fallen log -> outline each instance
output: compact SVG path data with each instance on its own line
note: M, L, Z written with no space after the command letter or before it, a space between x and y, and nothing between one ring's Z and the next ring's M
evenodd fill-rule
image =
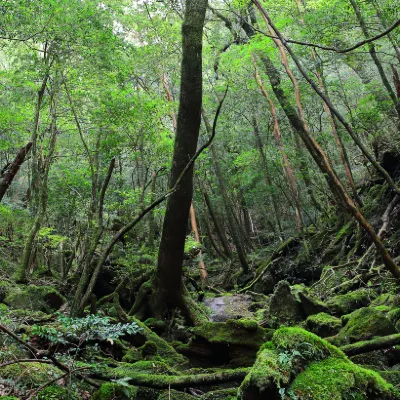
M340 347L340 348L348 357L353 356L377 350L385 349L400 344L400 332L399 334L395 334L383 337L379 337L371 340L363 341L348 345Z

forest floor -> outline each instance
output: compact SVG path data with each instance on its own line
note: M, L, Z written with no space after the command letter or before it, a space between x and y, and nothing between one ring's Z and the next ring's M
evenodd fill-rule
M239 269L235 264L209 266L209 283L200 295L187 279L187 286L203 315L204 323L194 327L188 326L179 312L164 320L149 318L140 321L128 313L134 297L123 291L117 293L110 290L107 296L88 307L86 317L68 318L71 288L45 276L27 285L18 285L4 275L0 284L0 398L43 399L147 399L151 400L262 399L398 399L400 383L400 301L397 282L385 271L368 239L353 222L340 223L333 218L328 222L309 229L301 235L267 246L254 256L253 271L247 275L233 273ZM371 185L364 210L378 231L382 226L382 216L394 198L384 185ZM398 210L395 206L391 211L384 239L394 258L400 255ZM197 266L193 263L185 272L192 280L199 281Z

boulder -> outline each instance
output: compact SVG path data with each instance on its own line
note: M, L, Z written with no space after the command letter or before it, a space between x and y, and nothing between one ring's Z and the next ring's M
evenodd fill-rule
M336 344L342 345L371 339L376 336L387 336L396 333L396 329L388 317L387 313L374 307L365 307L351 313L349 317L344 319L348 321L340 331L334 340Z
M329 309L334 313L339 315L343 315L348 314L360 308L369 306L376 297L376 293L374 291L366 289L358 289L358 290L341 295L336 296L329 299L326 303Z
M339 332L342 327L342 323L341 319L330 315L325 313L321 313L309 316L306 321L306 326L309 331L321 337L327 337L335 335Z
M273 294L270 299L269 306L266 315L267 323L274 328L278 328L283 325L285 326L294 325L304 320L306 317L300 303L292 293L289 283L286 281L280 281L276 286Z
M317 336L300 328L281 328L274 333L271 342L266 343L260 350L256 362L242 383L238 391L238 400L279 400L288 398L314 400L320 400L345 399L349 398L371 400L395 400L400 395L394 387L386 382L378 373L360 367L351 362L340 350Z
M253 314L249 310L252 303L252 296L244 294L238 294L240 295L225 296L212 298L208 298L204 300L204 304L211 309L211 313L209 317L212 322L225 322L232 319L251 318Z

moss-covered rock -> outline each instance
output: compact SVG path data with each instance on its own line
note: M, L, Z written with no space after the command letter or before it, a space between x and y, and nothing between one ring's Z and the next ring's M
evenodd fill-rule
M12 382L18 382L19 386L25 389L30 389L39 387L46 383L50 380L57 376L61 376L63 372L51 364L36 362L30 363L17 363L3 367L0 372L0 377L8 380Z
M397 399L400 394L391 385L386 382L375 372L361 368L350 361L341 350L315 335L299 328L281 328L275 332L271 342L265 344L260 350L256 362L238 390L238 400L261 400L265 399L274 400L279 400L283 398L291 398L315 400L333 400L356 399L360 400Z
M308 330L312 332L321 337L327 337L335 335L339 332L342 327L342 321L338 318L325 313L321 313L309 316L306 321L306 326Z
M289 283L286 281L280 281L276 286L273 294L270 299L268 310L266 315L267 323L274 328L278 328L281 326L294 325L304 320L306 316L303 311L300 303L292 293Z
M354 311L360 308L368 306L376 296L375 292L371 290L365 289L360 289L343 295L339 295L329 299L326 304L332 312L340 315L349 314Z
M217 344L240 345L256 348L258 349L262 344L272 336L271 330L260 327L257 322L252 320L241 319L239 320L231 320L227 322L216 323L210 322L191 329L191 332L197 337L205 339L210 343Z
M397 393L393 386L389 384L377 373L360 367L347 360L337 359L332 357L321 361L316 361L309 364L306 369L297 376L291 385L289 391L299 398L306 400L329 400L358 399L391 400L399 398Z
M130 386L125 386L114 383L105 383L95 392L92 398L94 400L128 400L136 398L137 388Z
M50 286L42 286L28 285L30 286L22 287L18 286L13 291L9 292L4 300L4 303L14 308L27 310L38 311L49 313L59 309L65 302L65 298L54 288Z
M396 332L395 328L388 318L386 313L373 307L365 307L351 313L346 324L335 338L334 343L342 345L370 339L376 336L384 336L392 334Z

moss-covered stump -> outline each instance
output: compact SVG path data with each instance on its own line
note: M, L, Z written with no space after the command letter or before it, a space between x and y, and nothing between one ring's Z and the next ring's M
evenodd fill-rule
M368 340L376 336L384 336L391 335L397 331L389 319L386 312L374 307L365 307L351 313L347 319L347 323L340 331L333 341L336 345L341 345Z
M95 392L92 398L94 400L125 400L136 399L137 390L135 387L129 386L120 385L115 383L105 383Z
M238 390L238 400L277 400L293 398L315 400L340 400L344 399L375 400L381 399L390 400L399 398L400 394L377 373L360 367L351 362L342 351L315 335L299 328L281 328L275 332L271 342L267 343L260 349L256 362Z
M239 320L231 320L227 322L216 323L210 322L198 327L190 329L194 336L189 343L189 345L180 349L183 353L189 357L195 365L202 366L229 364L234 367L245 366L250 366L254 363L257 351L262 344L271 338L273 331L259 326L256 321L250 320L243 319Z
M326 303L329 309L334 313L340 315L350 314L352 312L360 308L369 306L376 297L376 293L374 291L366 289L360 289L343 295L339 295L331 298Z
M269 306L266 315L267 324L273 328L278 328L283 325L285 326L294 325L304 320L306 316L301 306L301 304L292 293L290 285L287 281L280 281L276 286L273 294L270 299Z
M338 318L325 313L321 313L309 316L306 321L306 326L309 331L321 337L327 337L336 335L342 327L342 321Z
M18 286L8 293L4 300L4 303L16 309L20 309L36 311L41 311L47 313L53 312L59 309L65 302L65 298L54 288L50 286L40 286L30 285L28 286Z

